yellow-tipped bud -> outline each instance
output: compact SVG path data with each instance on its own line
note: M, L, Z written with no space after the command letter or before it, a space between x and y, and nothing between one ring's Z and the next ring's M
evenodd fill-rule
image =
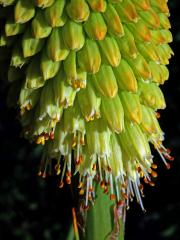
M107 63L114 67L117 67L119 65L121 58L121 56L119 48L117 42L114 38L111 37L107 37L103 40L98 42L101 50L102 55L104 59L105 63Z
M106 22L108 29L109 33L119 37L122 37L124 34L124 30L119 16L116 10L112 4L108 4L107 8L103 15L104 18Z
M137 50L133 34L132 34L126 26L124 26L124 31L125 35L121 38L116 38L116 40L118 44L120 51L122 54L124 58L125 58L129 57L134 59L135 58L137 57L138 50Z
M46 51L43 51L41 57L40 67L44 80L45 80L55 77L60 67L60 62L54 62L47 56Z
M56 0L34 0L36 6L43 8L46 8L51 6L55 1Z
M91 13L88 20L84 23L84 28L86 32L89 37L95 40L103 40L105 38L107 31L107 27L103 18L101 14L100 13L92 12Z
M113 72L112 66L102 65L98 73L92 76L93 83L98 91L104 96L111 98L115 97L117 93L118 89L118 87L115 76Z
M102 113L105 119L106 119L111 130L117 133L119 133L123 131L124 127L124 113L123 108L119 97L117 94L117 96L111 99L107 98L102 98L102 102L101 106L102 110ZM118 108L118 112L117 110Z
M68 20L64 26L63 25L62 31L62 35L64 40L65 46L69 49L74 50L78 50L82 48L84 44L85 40L84 38L82 25L79 24L72 21Z
M50 34L52 29L51 26L49 26L45 18L44 13L43 11L39 10L36 15L32 22L32 33L35 38L46 38Z
M53 28L53 29L50 36L49 37L47 43L47 53L50 59L52 59L54 61L60 61L65 60L69 53L69 51L65 46L63 38L62 33L59 28Z
M87 80L89 81L86 88L80 91L79 90L78 96L78 100L81 111L83 116L85 117L86 121L94 120L94 118L99 118L100 116L100 110L101 98L100 98L96 96L94 88L92 86L91 79Z
M122 21L127 22L137 22L138 20L138 15L136 11L135 5L131 2L133 1L127 0L123 0L122 3L118 4L116 8L117 11Z
M30 57L38 53L42 48L44 44L44 39L37 39L32 36L30 29L28 29L24 34L22 40L22 42L23 54L25 58Z
M18 0L18 2L17 2L14 10L14 14L15 22L18 23L23 23L27 22L34 17L35 13L35 8L32 2L28 0Z
M133 71L127 62L123 59L122 59L119 66L113 69L118 85L119 89L121 90L125 90L136 93L137 91L137 82Z
M156 83L151 83L139 82L138 85L139 87L140 99L142 103L156 110L157 109L164 109L166 106L165 100L162 92L159 87L158 87Z
M84 46L83 47L77 54L78 63L80 67L80 68L88 73L92 73L94 74L98 72L101 64L101 57L97 43L95 41L88 39L87 39Z
M87 1L92 9L95 11L100 12L104 12L106 9L106 1L104 0L87 0Z
M88 18L90 13L88 5L85 0L71 0L67 5L67 12L70 18L75 21L78 22L82 22L87 20Z
M152 75L151 76L151 71L147 62L143 56L139 54L138 55L135 59L128 59L128 62L131 67L134 71L135 75L137 78L138 79L142 79L146 81L147 80L151 79Z
M140 124L142 120L142 113L141 106L139 98L140 97L136 94L130 93L126 91L121 91L119 94L124 111L124 114L126 118L130 121L134 122L138 124Z
M65 5L65 0L56 0L50 7L45 9L45 15L47 22L51 25L49 26L56 27L64 25L65 20L66 22L66 18L63 14L63 12Z

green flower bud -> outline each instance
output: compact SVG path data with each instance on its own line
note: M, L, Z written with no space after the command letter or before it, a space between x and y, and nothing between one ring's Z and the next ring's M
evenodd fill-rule
M25 58L30 57L38 53L43 47L44 43L44 39L37 39L33 38L32 34L31 33L30 29L28 29L24 34L22 40L22 42L23 54Z
M151 73L151 71L147 62L143 56L139 54L138 55L135 59L127 59L127 61L133 70L137 79L141 79L145 81L150 80L152 76Z
M135 58L137 57L137 53L138 53L135 42L133 34L130 32L126 26L123 26L125 35L121 38L116 38L116 40L118 44L120 51L122 54L124 58L125 58L129 57L134 59Z
M12 36L23 33L25 29L25 24L13 23L15 22L11 19L8 19L5 25L5 32L6 36Z
M93 10L99 12L104 12L106 9L106 1L104 0L87 0L87 1L92 9Z
M102 65L98 73L92 76L93 83L98 91L104 96L111 98L115 97L117 93L118 89L118 87L115 76L113 72L112 66Z
M39 63L40 59L38 57L34 57L30 64L28 66L26 76L25 88L34 88L34 89L42 87L44 84L44 80L42 75L41 74Z
M160 20L158 15L155 10L152 9L154 8L149 8L148 11L141 11L139 14L144 22L146 23L149 28L155 28L155 29L160 27Z
M43 8L46 8L51 6L55 1L56 0L34 0L36 6Z
M83 33L83 29L81 25L72 21L68 20L65 24L62 29L62 35L64 40L65 46L69 49L74 50L78 50L82 48L84 44L85 41Z
M122 3L118 4L116 8L117 11L120 17L123 22L137 22L138 20L138 15L136 11L135 5L129 0L125 0L125 1L123 0Z
M45 49L42 53L40 63L40 67L44 80L45 80L55 77L60 67L60 62L53 62L47 55Z
M95 41L88 39L87 39L83 47L80 51L78 51L77 55L78 63L81 69L87 72L88 73L92 73L94 74L98 72L101 64L101 57L98 46Z
M50 7L45 9L45 15L47 22L51 25L49 26L55 27L62 26L62 24L64 25L62 20L64 19L63 14L63 12L65 4L65 0L56 0Z
M16 0L0 0L0 4L1 4L5 7L11 5L13 5L14 4Z
M101 105L102 113L105 119L106 119L109 126L111 130L117 133L119 133L123 131L124 127L124 113L122 105L120 99L118 95L115 95L117 96L111 99L107 98L102 98L102 103ZM118 108L118 112L117 110Z
M115 36L122 37L124 34L124 30L120 19L118 14L116 10L113 6L112 4L108 4L107 8L103 15L103 16L105 20L110 34L117 35Z
M141 125L140 125L142 130L146 133L149 138L157 138L158 142L161 138L162 140L163 133L160 127L157 119L156 114L152 109L146 106L143 105L141 106L142 110L142 120Z
M59 28L54 28L51 33L50 37L48 38L47 45L47 53L50 59L52 59L54 61L60 61L65 60L69 53L69 51L65 46L63 39L62 33Z
M76 90L75 90L70 86L68 85L66 81L66 77L64 73L61 71L59 71L55 78L50 81L53 81L53 89L55 97L55 101L57 106L64 106L66 108L70 106L73 106L74 100L76 96Z
M138 84L140 96L140 99L143 104L148 106L156 110L157 109L164 109L166 106L165 100L162 92L158 86L158 85L154 83L150 83L140 82Z
M91 12L91 13L88 19L84 24L84 28L86 32L89 37L95 40L103 40L105 38L107 31L107 27L105 22L101 14L96 12Z
M45 17L44 16L44 12L40 10L39 10L34 18L32 22L32 33L34 37L39 39L41 38L45 38L50 34L52 29L48 24L46 21Z
M114 67L117 67L119 65L121 58L121 56L118 45L115 39L111 37L107 37L103 40L98 42L104 59L106 64L106 61L109 64Z
M137 91L137 82L133 71L127 62L123 59L122 59L119 66L113 69L118 85L119 89L121 90L125 90L136 93Z
M21 46L18 42L13 49L11 58L11 62L10 65L16 67L21 67L28 62L28 58L24 58L23 53L21 47Z
M14 10L14 14L15 22L18 23L23 23L27 22L34 17L35 13L35 7L34 7L32 2L28 0L18 0L18 2L17 2Z
M69 4L67 4L67 12L70 18L75 21L78 22L82 22L87 20L89 16L90 13L88 5L85 0L71 0Z
M136 94L125 91L123 91L119 93L119 94L124 111L124 114L126 118L130 121L134 122L138 124L140 124L142 120L142 115L141 106L139 98L140 97Z
M101 98L97 97L95 93L95 89L92 86L91 79L88 79L89 82L86 88L78 92L78 100L81 111L83 116L85 117L86 121L94 120L94 118L99 118L100 116L100 110Z

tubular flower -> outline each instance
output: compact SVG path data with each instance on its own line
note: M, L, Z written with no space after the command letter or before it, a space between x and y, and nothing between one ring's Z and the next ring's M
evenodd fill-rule
M170 31L169 12L166 0L64 0L0 0L0 17L4 19L1 23L0 52L8 54L1 61L9 60L10 64L7 71L9 80L12 84L11 94L19 93L18 100L12 100L18 103L25 137L32 141L43 145L44 152L40 166L39 175L44 177L54 172L60 176L60 188L66 183L71 184L72 169L79 177L79 193L84 196L84 210L88 207L89 202L95 200L95 184L99 182L104 192L110 194L110 199L115 200L118 206L129 207L129 199L136 198L142 209L144 208L141 198L143 194L143 182L153 186L153 178L157 176L156 170L157 166L153 161L150 145L154 146L168 169L170 166L168 160L173 160L168 149L163 146L164 134L158 123L158 109L164 109L166 105L160 86L168 79L168 70L166 66L173 52L168 44L173 40ZM52 169L52 158L58 160L53 171Z

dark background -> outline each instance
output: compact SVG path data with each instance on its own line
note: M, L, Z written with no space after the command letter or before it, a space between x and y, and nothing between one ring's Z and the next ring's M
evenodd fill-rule
M7 108L6 103L7 88L1 80L0 93L0 161L0 240L15 240L13 239L24 240L66 240L66 235L70 223L71 213L71 208L74 204L74 200L69 188L67 187L60 191L57 186L58 181L54 176L45 180L37 177L38 166L42 149L30 144L19 136L21 129L20 125L16 118L16 111ZM162 112L162 116L160 120L162 128L166 133L165 145L172 148L175 159L171 169L167 171L161 162L160 157L156 156L156 161L158 164L158 178L156 182L156 187L147 187L145 190L145 195L144 204L148 213L144 214L136 203L132 204L131 208L128 212L126 227L126 240L180 240L180 152L180 110L179 106L180 102L180 55L178 56L180 48L180 15L179 0L169 1L171 12L172 31L174 36L174 41L172 47L176 55L173 58L169 67L170 73L170 79L163 87L163 91L166 97L167 109Z

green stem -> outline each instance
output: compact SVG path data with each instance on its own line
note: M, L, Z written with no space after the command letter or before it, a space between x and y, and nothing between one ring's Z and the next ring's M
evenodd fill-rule
M98 185L96 190L97 196L94 207L92 205L90 208L87 214L86 233L85 240L109 240L113 239L122 240L124 239L124 224L122 219L121 218L116 221L115 216L115 212L116 208L115 206L115 202L109 200L109 195L104 194L102 190ZM117 237L113 238L112 239L112 235L115 236ZM116 231L117 227L120 230Z
M102 189L97 184L96 189L96 193L97 197L94 206L90 206L89 210L87 212L85 235L84 235L79 238L79 235L76 226L76 217L73 217L73 223L70 228L67 240L120 240L124 240L124 223L122 218L118 215L118 211L116 205L114 201L110 201L109 196L109 195L104 194Z

